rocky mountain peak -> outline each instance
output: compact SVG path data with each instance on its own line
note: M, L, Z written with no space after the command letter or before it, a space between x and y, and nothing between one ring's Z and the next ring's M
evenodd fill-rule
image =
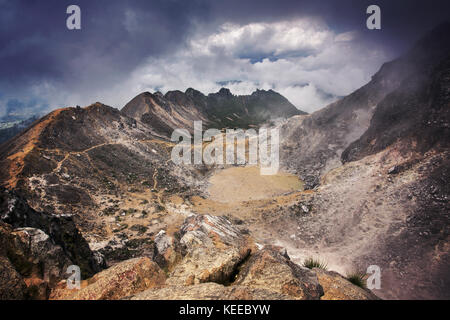
M227 88L221 88L217 93L218 95L226 97L230 97L233 96L233 95L229 89Z

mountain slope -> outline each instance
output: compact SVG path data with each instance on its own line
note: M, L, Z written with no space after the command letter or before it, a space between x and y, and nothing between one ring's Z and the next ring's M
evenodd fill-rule
M53 212L58 215L63 214L72 214L77 225L90 243L95 242L99 239L106 242L97 246L103 248L119 233L129 232L130 240L136 238L138 244L133 252L137 254L142 253L143 247L148 248L149 238L142 231L150 221L146 220L164 209L163 197L165 193L181 195L185 192L196 192L188 188L202 182L192 177L200 175L195 168L183 168L168 162L173 144L154 133L153 129L125 115L118 110L99 103L83 108L68 108L56 110L41 119L20 135L0 146L0 163L4 169L0 174L1 185L15 190L25 197L34 210ZM108 262L131 255L122 245L105 248ZM164 218L159 222L164 223Z
M123 113L135 119L139 120L153 128L158 132L166 136L170 137L171 133L177 128L185 128L193 130L193 121L197 120L201 120L208 123L208 119L200 104L196 104L194 100L187 95L177 91L168 92L164 97L160 92L153 94L145 92L132 99L122 110Z
M382 268L382 289L376 292L383 298L398 299L448 299L450 295L449 250L450 236L448 227L450 223L448 200L450 195L449 157L450 55L449 24L444 24L432 31L404 56L383 66L370 83L349 96L307 117L294 117L284 125L285 138L282 156L286 166L304 178L313 192L300 194L296 202L289 203L282 211L268 210L267 216L277 221L279 241L295 255L303 257L313 253L328 261L334 269L342 272L353 269L365 270L371 263ZM309 210L307 215L295 208L303 205ZM270 229L269 222L260 229Z
M299 114L305 114L290 103L286 98L271 90L267 91L259 90L247 96L233 96L228 89L222 88L219 92L205 96L200 92L190 88L186 92L176 91L170 91L163 95L158 92L154 94L147 92L141 94L131 100L122 110L125 114L147 124L162 134L170 136L174 129L183 128L193 132L193 121L203 120L205 128L243 127L256 126L271 119L288 117Z
M283 139L281 156L282 163L285 168L298 174L305 182L307 188L313 188L319 184L320 177L328 171L341 165L341 156L343 151L354 141L360 138L369 127L371 119L378 104L390 94L399 88L405 80L412 79L417 82L434 70L448 54L450 46L447 35L450 28L448 23L435 29L418 42L416 46L403 56L382 66L369 83L348 96L306 117L292 118L282 127L282 135ZM409 103L405 100L405 109ZM416 90L412 86L409 91ZM412 110L411 114L416 113Z
M368 155L376 153L401 141L405 152L416 151L424 153L433 148L439 150L449 149L450 143L450 55L428 72L424 71L418 76L407 78L400 87L389 95L378 104L370 123L368 130L357 140L352 143L341 155L344 162L360 159Z

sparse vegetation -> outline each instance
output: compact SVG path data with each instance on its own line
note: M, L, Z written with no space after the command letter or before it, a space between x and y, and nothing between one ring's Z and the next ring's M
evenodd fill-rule
M110 216L115 214L119 209L117 205L113 205L115 206L104 208L106 209L103 209L102 213L104 214L102 215Z
M144 234L147 230L148 228L146 226L140 225L133 225L130 229L130 230L135 231L140 235Z
M129 208L126 212L127 215L133 214L138 211L134 208Z
M310 257L311 258L307 258L303 263L303 266L310 269L317 268L325 270L327 270L327 263L318 259L317 259Z
M364 288L366 287L366 273L362 271L353 271L355 272L348 273L346 277L350 282L359 287Z

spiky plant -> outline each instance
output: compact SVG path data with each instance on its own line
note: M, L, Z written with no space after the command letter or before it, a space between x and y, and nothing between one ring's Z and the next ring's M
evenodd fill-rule
M357 286L362 288L366 288L366 273L362 271L354 271L352 272L347 274L346 278L352 283Z
M327 263L324 262L318 259L316 259L311 257L304 260L306 261L303 262L303 266L310 269L317 268L325 270L327 270Z

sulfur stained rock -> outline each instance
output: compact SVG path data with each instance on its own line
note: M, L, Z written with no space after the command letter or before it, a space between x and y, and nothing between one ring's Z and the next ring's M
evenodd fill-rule
M320 283L324 290L324 294L321 298L321 300L378 300L379 298L374 294L370 290L361 288L353 284L339 274L335 272L322 270L323 269L313 269L316 273Z
M50 299L57 300L111 300L120 299L137 293L150 288L159 287L164 285L166 277L163 271L159 268L157 264L153 262L149 259L145 258L136 258L122 262L95 275L94 277L82 282L81 289L67 289L65 281L61 282L56 289L51 292Z
M171 286L155 289L150 289L129 297L126 299L135 300L289 300L290 296L260 288L252 288L237 286L228 287L215 283L210 282L188 286Z
M274 250L274 248L265 248L251 255L247 262L245 262L240 270L238 275L234 282L234 285L256 288L262 288L288 296L292 299L299 300L318 300L323 294L323 290L314 272L308 269L302 267L294 263L280 253L280 250Z

